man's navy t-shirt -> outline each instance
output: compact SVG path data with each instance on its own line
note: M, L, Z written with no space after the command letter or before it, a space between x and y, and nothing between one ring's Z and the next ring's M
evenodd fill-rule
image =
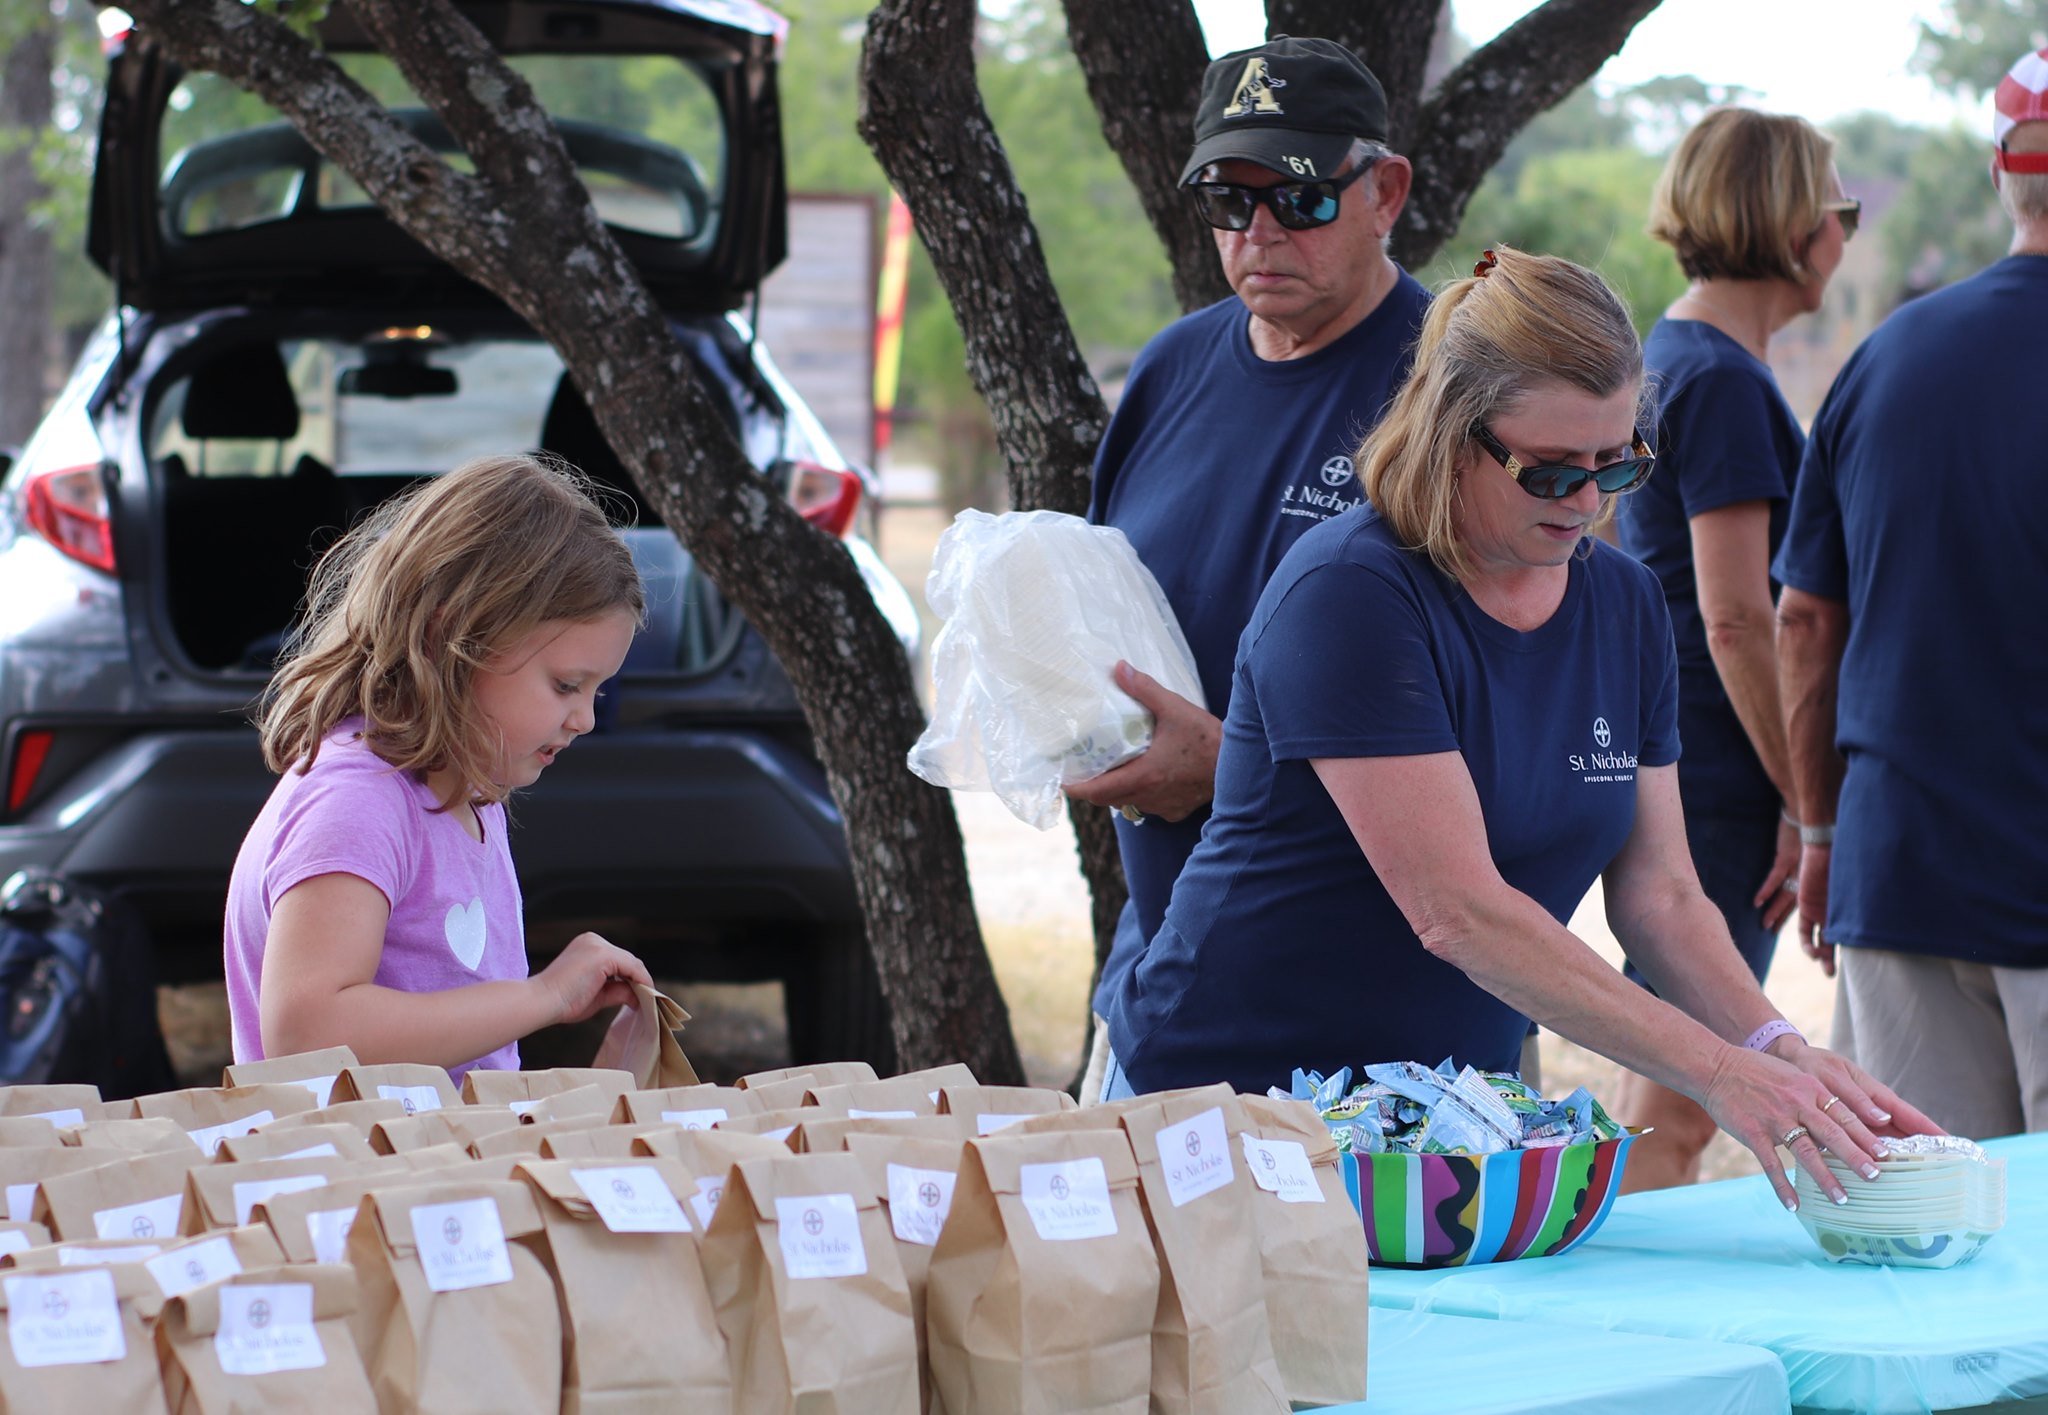
M1627 839L1635 818L1638 770L1677 760L1676 671L1666 606L1653 575L1636 561L1601 544L1569 564L1566 594L1550 621L1525 634L1495 621L1423 554L1404 549L1370 506L1314 528L1289 553L1266 588L1242 641L1219 767L1214 817L1176 885L1162 929L1118 982L1108 1015L1113 1051L1139 1092L1226 1080L1243 1092L1287 1084L1292 1070L1406 1060L1516 1070L1530 1020L1427 951L1377 877L1311 765L1311 759L1461 752L1481 802L1492 856L1504 879L1563 923Z
M1654 571L1664 589L1673 625L1680 676L1679 726L1686 750L1679 772L1684 803L1690 815L1775 818L1781 800L1738 718L1711 658L1695 577L1690 521L1703 513L1744 502L1770 502L1769 551L1774 554L1782 540L1805 436L1767 366L1727 334L1702 321L1661 320L1645 342L1644 358L1659 393L1658 465L1648 483L1619 501L1617 527L1622 546Z
M1848 760L1832 854L1827 933L1838 942L2001 965L2048 966L2048 443L2043 431L2043 331L2048 329L2048 256L2017 256L1897 310L1851 355L1816 417L1776 574L1785 585L1847 604L1850 628L1839 683L1836 742Z
M1122 398L1098 453L1090 520L1121 529L1160 584L1189 642L1211 714L1226 715L1237 643L1271 572L1303 532L1363 502L1352 456L1405 376L1429 294L1405 271L1371 315L1330 345L1298 360L1264 361L1250 347L1247 307L1234 296L1179 320L1155 337L1135 361ZM1098 999L1145 938L1157 931L1176 877L1199 839L1209 812L1202 810L1183 821L1115 822L1132 901Z

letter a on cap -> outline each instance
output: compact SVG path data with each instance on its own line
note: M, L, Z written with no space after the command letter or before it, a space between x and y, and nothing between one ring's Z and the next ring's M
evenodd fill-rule
M1273 80L1268 74L1266 59L1262 57L1251 57L1247 62L1229 104L1224 110L1223 117L1245 116L1252 112L1278 114L1284 111L1274 96L1273 89L1285 86L1285 80Z

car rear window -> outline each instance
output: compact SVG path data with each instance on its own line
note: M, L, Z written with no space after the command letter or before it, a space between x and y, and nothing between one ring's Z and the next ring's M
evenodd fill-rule
M669 55L534 55L509 58L554 116L602 219L621 229L695 246L713 241L727 148L720 107L702 72ZM161 196L171 236L190 240L276 221L316 219L322 212L357 211L375 205L354 181L315 153L275 109L215 74L191 73L173 89L163 118ZM337 54L336 61L452 165L468 171L471 164L382 54Z

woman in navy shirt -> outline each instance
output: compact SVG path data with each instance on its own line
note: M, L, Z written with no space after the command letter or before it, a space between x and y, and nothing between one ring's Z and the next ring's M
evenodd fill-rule
M1789 1208L1794 1194L1773 1153L1783 1143L1835 1194L1819 1145L1872 1174L1873 1131L1928 1128L1924 1118L1843 1059L1807 1045L1767 1002L1698 885L1685 849L1676 776L1676 669L1662 593L1643 566L1589 537L1617 493L1641 482L1653 460L1638 433L1642 355L1626 311L1596 275L1563 261L1507 251L1437 297L1419 339L1413 373L1359 456L1370 504L1309 530L1282 561L1241 641L1219 763L1214 816L1172 895L1163 926L1117 988L1108 1019L1115 1058L1106 1096L1225 1080L1247 1091L1286 1083L1292 1068L1449 1057L1485 1069L1514 1069L1531 1019L1693 1097L1762 1159ZM1614 931L1659 992L1633 987L1564 927L1574 906L1602 875Z
M1769 338L1795 317L1815 311L1855 227L1859 204L1843 197L1827 137L1798 117L1724 108L1708 114L1681 142L1661 175L1648 230L1672 246L1692 285L1651 332L1643 352L1660 408L1658 476L1618 508L1619 544L1655 572L1668 604L1677 648L1680 734L1686 749L1679 770L1687 840L1698 877L1759 983L1768 971L1778 929L1793 909L1800 855L1797 822L1783 804L1792 792L1775 659L1775 598L1769 566L1783 536L1804 437L1766 362ZM1641 1076L1631 1076L1619 1109L1626 1121L1656 1130L1633 1153L1625 1187L1643 1189L1694 1182L1715 1123L1688 1098Z

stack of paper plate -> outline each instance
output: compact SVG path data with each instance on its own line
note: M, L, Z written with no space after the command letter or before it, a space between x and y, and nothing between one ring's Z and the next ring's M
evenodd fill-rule
M1826 1162L1849 1197L1845 1205L1836 1206L1804 1169L1794 1170L1800 1221L1827 1257L1842 1262L1937 1268L1951 1267L1973 1258L2003 1225L2005 1214L2005 1161L1991 1158L1975 1143L1961 1137L1922 1136L1890 1141L1876 1181L1866 1181L1831 1155Z

